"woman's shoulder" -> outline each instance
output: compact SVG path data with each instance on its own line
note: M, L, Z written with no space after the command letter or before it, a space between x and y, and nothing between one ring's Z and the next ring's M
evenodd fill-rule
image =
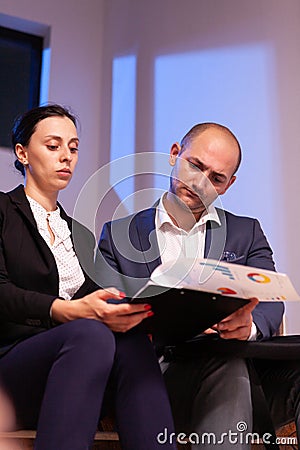
M23 195L24 197L24 189L23 185L20 185L18 186L12 190L7 192L0 191L0 208L6 207L13 202L14 199L18 201L19 198L20 200Z
M0 205L4 205L5 204L9 201L9 197L8 192L6 192L0 191Z
M0 191L0 218L1 224L4 217L5 217L10 209L10 206L11 202L8 194L9 193Z

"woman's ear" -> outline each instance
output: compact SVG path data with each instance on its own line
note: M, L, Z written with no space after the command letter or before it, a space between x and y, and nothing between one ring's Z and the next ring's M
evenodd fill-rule
M27 165L28 163L28 153L25 147L22 145L18 143L15 147L15 153L17 158L23 165Z

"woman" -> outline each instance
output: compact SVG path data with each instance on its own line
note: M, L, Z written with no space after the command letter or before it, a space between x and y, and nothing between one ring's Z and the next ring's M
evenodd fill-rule
M59 191L67 187L72 177L78 158L78 140L75 117L66 109L56 104L32 109L17 120L12 132L12 142L17 159L15 164L25 177L25 183L10 192L0 194L0 374L3 390L14 406L17 428L37 428L35 450L88 450L93 440L108 384L114 395L115 416L123 450L151 450L162 447L155 438L164 428L173 431L173 425L167 397L156 358L148 337L132 329L151 313L149 305L110 304L105 301L110 298L121 300L125 295L115 289L102 291L83 270L74 251L71 236L72 222L57 201ZM82 235L87 235L86 248L92 260L93 250L89 233L82 226ZM176 448L174 444L166 444L164 448Z

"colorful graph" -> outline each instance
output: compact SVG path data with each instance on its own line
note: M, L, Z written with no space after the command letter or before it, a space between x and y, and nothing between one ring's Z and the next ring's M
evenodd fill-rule
M229 288L225 287L220 287L216 290L220 291L222 295L236 295L237 293L237 292Z
M229 267L222 265L218 265L215 263L210 263L206 261L204 262L200 262L200 265L208 267L212 267L215 271L221 272L224 276L229 278L231 280L235 280L234 274L232 272Z
M253 281L257 283L267 283L271 282L271 279L267 276L263 274L259 273L250 273L246 276L252 281Z

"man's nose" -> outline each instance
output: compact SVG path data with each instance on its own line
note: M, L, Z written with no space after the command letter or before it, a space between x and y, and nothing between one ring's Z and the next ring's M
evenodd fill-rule
M202 171L200 171L196 174L195 175L193 181L193 183L197 188L198 189L202 191L207 189L209 185L210 182L206 173Z

